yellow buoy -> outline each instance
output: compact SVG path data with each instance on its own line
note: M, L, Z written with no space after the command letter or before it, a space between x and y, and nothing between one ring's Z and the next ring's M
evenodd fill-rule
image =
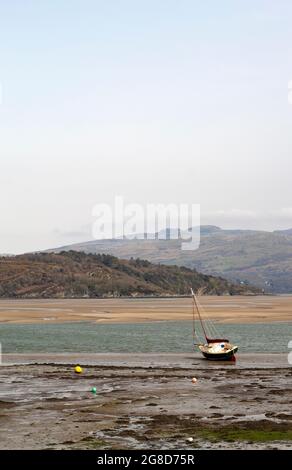
M82 373L82 368L78 365L77 365L74 370L75 370L75 373L80 374Z

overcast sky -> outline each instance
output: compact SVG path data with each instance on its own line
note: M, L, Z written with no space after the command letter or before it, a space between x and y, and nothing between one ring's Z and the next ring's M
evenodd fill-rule
M62 245L90 238L93 205L102 202L111 203L115 195L121 195L130 203L199 203L202 209L202 222L229 228L247 228L272 229L292 227L292 104L288 104L288 83L292 78L292 2L288 0L221 0L174 0L94 0L34 0L0 0L0 80L2 87L2 103L0 107L0 253L16 253Z

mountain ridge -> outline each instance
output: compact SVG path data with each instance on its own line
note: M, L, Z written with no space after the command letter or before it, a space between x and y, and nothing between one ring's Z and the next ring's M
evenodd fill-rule
M134 257L141 257L155 263L174 264L191 268L208 275L221 276L232 282L243 282L258 286L270 293L292 293L292 229L271 231L222 229L216 226L201 226L201 242L198 250L191 252L181 250L181 239L155 240L120 239L106 240L97 240L69 245L47 251L50 252L66 251L72 249L89 253L105 253L127 259Z
M138 259L123 260L106 254L86 254L82 252L69 251L58 253L39 253L0 258L0 298L88 298L130 296L154 296L189 295L191 286L196 290L202 288L209 294L257 294L260 290L237 284L231 283L222 278L200 274L195 270L183 267L154 264L146 260Z

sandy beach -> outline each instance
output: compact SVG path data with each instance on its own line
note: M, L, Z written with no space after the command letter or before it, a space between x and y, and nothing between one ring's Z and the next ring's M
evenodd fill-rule
M91 321L101 323L148 322L170 320L190 320L192 316L192 304L190 298L178 298L152 299L82 299L18 300L0 300L0 323L49 323L83 321ZM292 321L292 296L202 296L199 301L206 310L208 317L220 322L233 323L244 323Z
M72 355L61 354L57 355L7 355L3 357L4 363L0 368L1 449L164 449L215 448L288 449L292 447L292 371L285 354L241 354L236 364L207 362L196 354L118 354ZM84 372L80 375L74 373L75 363L81 363ZM89 391L96 386L96 396ZM197 383L193 386L192 377L197 377Z

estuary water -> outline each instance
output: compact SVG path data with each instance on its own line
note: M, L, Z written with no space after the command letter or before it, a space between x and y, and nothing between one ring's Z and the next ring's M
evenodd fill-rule
M192 333L192 322L184 321L161 321L163 322L108 324L100 324L88 322L44 324L0 324L0 340L3 353L49 353L76 352L93 353L122 352L126 353L185 352L192 351L193 338ZM239 352L270 352L279 353L288 352L288 344L292 339L292 322L279 322L275 323L237 324L222 324L218 325L221 332L234 344L239 345Z

